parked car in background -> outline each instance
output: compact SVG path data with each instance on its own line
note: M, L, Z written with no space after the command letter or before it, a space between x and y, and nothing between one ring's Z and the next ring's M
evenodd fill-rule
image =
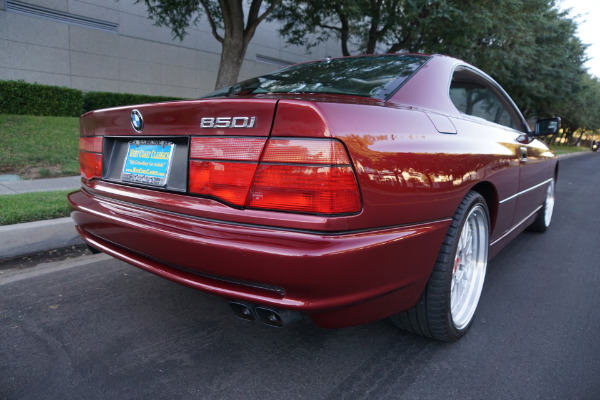
M482 292L488 260L527 227L544 232L551 222L559 161L549 148L535 137L556 132L561 126L558 118L539 121L533 132L514 103L495 81L479 69L451 57L404 54L364 56L324 60L297 65L225 88L198 100L121 107L90 112L81 117L80 157L82 176L82 189L69 195L71 214L82 237L90 246L159 276L228 299L239 317L280 327L305 315L321 327L338 328L391 317L401 328L439 340L452 341L464 335L471 324Z

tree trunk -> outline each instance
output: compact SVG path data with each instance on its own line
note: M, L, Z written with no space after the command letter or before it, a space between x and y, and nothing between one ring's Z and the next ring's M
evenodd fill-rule
M221 36L218 32L217 18L211 15L211 6L207 0L199 0L203 6L208 17L215 37L222 45L222 50L218 75L215 85L215 89L232 85L237 81L248 45L254 35L258 25L266 18L282 0L272 0L265 10L260 14L263 0L252 0L248 12L247 21L244 21L244 9L242 0L219 0L219 4L223 22L224 36Z
M345 12L339 3L335 3L335 9L337 13L341 23L341 27L339 31L340 32L341 48L343 56L351 56L348 48L348 43L350 36L350 28L348 18Z
M568 130L565 130L565 134L566 144L568 146L570 146L572 141L573 133L570 129L566 129Z
M584 131L583 129L579 129L580 135L579 133L579 137L578 137L575 142L575 146L579 146L583 137L584 133Z
M247 47L243 38L236 38L226 37L222 44L222 50L218 74L214 89L220 89L220 88L232 85L237 81L244 59Z
M544 140L544 141L546 144L551 146L551 145L555 144L558 139L559 135L560 137L560 132L556 132L555 134L547 136Z
M374 54L375 52L378 39L378 27L380 22L381 6L381 1L375 1L371 0L371 20L367 38L366 49L365 54Z
M341 44L342 52L343 56L349 56L351 55L348 48L349 34L349 27L346 20L346 24L343 23L343 27L341 31Z

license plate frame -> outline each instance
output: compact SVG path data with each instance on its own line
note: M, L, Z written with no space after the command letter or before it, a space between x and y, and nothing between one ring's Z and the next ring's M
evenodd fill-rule
M175 150L175 142L164 140L134 140L128 142L128 146L120 178L123 182L127 182L159 187L166 187L171 168L173 155Z

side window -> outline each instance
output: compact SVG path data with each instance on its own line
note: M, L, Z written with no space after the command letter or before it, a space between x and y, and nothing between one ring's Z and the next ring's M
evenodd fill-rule
M505 102L500 99L490 86L484 84L483 78L473 73L468 73L467 71L457 70L454 75L451 83L450 92L450 96L451 100L460 112L468 115L472 115L486 120L495 123L515 129L517 125Z

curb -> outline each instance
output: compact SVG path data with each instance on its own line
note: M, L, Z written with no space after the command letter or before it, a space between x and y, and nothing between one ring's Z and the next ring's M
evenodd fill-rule
M69 217L56 219L24 223L20 224L0 226L0 261L56 248L61 248L84 243L77 233L75 227L74 221Z

